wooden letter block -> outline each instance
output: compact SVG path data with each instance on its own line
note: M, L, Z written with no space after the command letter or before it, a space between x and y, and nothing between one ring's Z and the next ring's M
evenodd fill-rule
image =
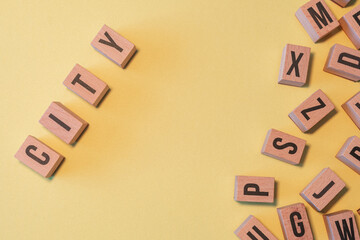
M263 154L291 164L295 165L299 164L303 154L305 148L306 142L305 140L296 137L274 129L270 129L268 132L263 146L261 152Z
M360 47L360 5L358 5L350 11L343 16L339 21L341 27L357 49L359 49Z
M348 139L340 150L336 156L337 158L349 167L359 174L360 174L360 138L353 136Z
M39 121L42 125L46 128L65 142L69 144L73 144L78 138L88 125L88 123L79 117L59 102L53 102L46 111Z
M346 7L346 5L352 0L332 0L332 1L342 7Z
M354 81L360 81L360 51L346 47L339 44L335 44L330 50L330 51L323 69L326 72L348 79Z
M60 164L64 158L64 157L51 148L46 145L34 137L29 135L25 141L15 155L17 159L41 175L47 178L51 176Z
M64 82L64 85L73 92L81 97L92 105L96 107L109 89L108 85L94 75L78 64L75 65L75 66L66 78Z
M327 214L323 216L327 231L328 235L329 240L343 240L347 239L352 240L358 240L360 239L358 230L357 225L354 214L352 211L348 210L342 210L344 211L339 211L334 213L328 214Z
M124 68L136 51L135 45L126 39L106 25L104 25L94 39L91 44L94 48L102 54L107 57L118 65Z
M324 168L311 182L300 194L306 201L318 211L322 211L340 192L345 187L345 183L329 168Z
M273 240L277 240L277 238L261 223L258 219L251 215L250 215L234 232L237 237L238 237L242 240L252 240L256 239Z
M316 42L324 37L334 30L339 26L339 23L329 8L323 0L311 0L304 5L299 8L295 15L304 28L307 32L312 40Z
M310 52L311 48L297 45L288 44L284 47L283 51L278 82L280 84L284 84L294 86L302 86L306 83L309 64L310 56Z
M247 202L253 202L272 203L274 202L275 180L273 177L264 177L242 176L236 176L235 185L235 191L234 198L236 201Z
M321 89L319 89L308 98L289 114L289 116L292 120L299 128L303 133L309 130L313 127L322 119L331 112L335 108L334 105Z
M312 230L311 228L306 209L303 203L294 204L279 208L277 210L283 233L285 239L290 240L299 240L297 239L312 240L313 238Z
M352 120L359 129L360 129L360 92L359 92L356 94L345 103L342 106L342 107Z

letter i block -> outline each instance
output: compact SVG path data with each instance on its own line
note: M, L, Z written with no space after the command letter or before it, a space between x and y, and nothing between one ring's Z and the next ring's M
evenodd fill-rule
M295 165L299 164L303 154L305 148L306 142L305 140L298 138L280 131L274 129L270 129L267 134L264 144L261 151L262 154L272 157L285 162Z
M335 108L334 105L321 89L319 89L308 98L289 114L289 116L292 120L299 128L303 133L309 130L313 127L321 120L327 115Z
M358 240L360 239L358 230L357 225L354 214L352 211L348 210L342 210L344 211L339 211L334 213L328 214L327 214L323 216L327 231L329 240L340 240L345 239L354 240Z
M355 124L360 130L360 92L359 92L356 94L345 103L342 106L342 107Z
M348 79L354 81L360 81L360 51L346 47L339 44L335 44L330 50L330 51L323 69L326 72Z
M64 85L73 92L81 97L92 105L96 107L109 89L108 85L94 75L78 64L75 65L75 66L66 78L64 82Z
M351 136L345 143L336 156L337 158L349 167L359 174L360 174L360 138L359 138L355 136Z
M312 230L310 224L306 210L305 205L301 203L294 204L279 208L277 210L283 233L285 239L290 240L296 240L301 239L312 240L313 238Z
M254 216L250 215L235 231L234 234L242 240L265 239L270 240L277 240L277 238Z
M359 49L360 47L360 5L358 5L350 11L343 16L339 21L341 27L357 49Z
M64 157L51 148L46 145L42 142L34 137L29 135L25 141L15 155L17 159L44 177L48 178L48 177L52 176L54 172L60 164L63 161Z
M94 39L91 44L95 49L121 67L124 68L127 64L136 51L135 45L126 39L106 25L104 25Z
M311 182L300 194L307 202L319 212L323 210L340 192L345 187L345 183L329 168L324 168Z
M69 144L73 144L78 138L88 125L88 123L82 119L63 105L59 102L53 102L46 111L39 121L42 125L46 128L65 142Z
M265 177L243 176L236 176L235 183L235 192L234 197L235 201L248 202L274 203L275 179L272 177Z
M283 51L278 82L280 84L284 84L294 86L302 86L306 83L309 64L310 56L310 52L311 48L297 45L288 44L284 47Z
M300 7L297 11L295 15L306 31L314 42L316 42L324 37L330 33L338 27L339 23L334 15L326 4L323 0L311 0L304 5Z

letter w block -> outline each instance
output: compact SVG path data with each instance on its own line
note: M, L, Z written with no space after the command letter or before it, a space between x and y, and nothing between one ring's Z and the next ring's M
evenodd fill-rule
M274 203L275 179L272 177L266 177L244 176L236 176L235 183L235 192L234 197L235 201L248 202Z
M327 231L328 235L328 238L331 240L349 239L350 240L360 240L359 233L353 212L349 210L341 210L343 211L334 212L336 213L327 214L323 216Z

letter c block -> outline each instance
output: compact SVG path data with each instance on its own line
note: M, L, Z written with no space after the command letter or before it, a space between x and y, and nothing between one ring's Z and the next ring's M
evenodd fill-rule
M253 202L272 203L274 202L275 180L273 177L265 177L243 176L236 176L235 183L235 191L234 198L236 201L247 202Z

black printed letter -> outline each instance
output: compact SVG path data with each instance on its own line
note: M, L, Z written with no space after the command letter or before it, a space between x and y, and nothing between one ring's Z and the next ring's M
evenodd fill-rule
M255 226L253 226L253 230L264 240L270 240L260 231L262 230L260 230ZM258 240L258 238L256 238L250 231L248 233L247 231L247 235L252 239L250 240Z
M45 159L46 160L42 160L30 152L32 150L36 151L37 149L37 147L33 145L29 145L26 149L25 151L28 156L37 162L42 165L46 165L49 161L50 159L49 155L44 152L41 154Z
M108 32L105 31L104 35L106 36L109 41L109 42L105 40L101 39L99 41L100 43L113 47L119 51L120 52L124 51L123 50L120 46L118 46L108 33Z
M295 69L295 73L296 77L300 77L299 68L298 64L299 64L300 61L304 54L302 53L299 54L298 58L296 58L295 53L294 51L291 51L292 63L292 64L289 69L287 73L287 75L290 75L293 70L294 69Z
M322 101L320 97L318 99L317 97L317 101L321 104L317 106L316 106L306 109L302 110L301 113L305 118L307 120L311 119L310 118L307 114L309 112L317 110L325 107L326 106L324 102Z
M340 63L353 68L360 69L360 58L356 56L352 55L348 53L342 53L339 55L338 62L339 63ZM352 62L350 62L346 60L343 59L346 58L351 59L357 62L357 64L356 64Z
M347 224L346 219L342 219L343 231L342 230L339 221L335 221L336 226L341 240L355 240L355 237L353 223L353 219L351 218L349 218L350 227L350 231L349 232L349 228ZM350 232L351 230L351 234Z
M259 185L253 183L249 183L244 186L244 195L248 195L263 196L268 196L269 194L269 192L261 192L259 188ZM249 190L249 188L254 188L254 190L252 191Z
M297 151L297 145L291 142L283 144L284 145L278 145L278 142L282 143L282 139L280 138L275 138L273 142L273 147L280 150L283 149L287 148L288 147L292 147L292 149L287 153L291 154L295 154Z
M79 74L78 73L71 83L74 85L77 83L78 83L86 89L93 94L95 94L96 90L91 87L80 79L81 75Z
M296 237L301 237L305 234L305 230L304 227L303 222L299 222L297 225L298 225L300 229L298 230L300 230L298 233L297 229L295 222L295 218L296 216L299 220L303 219L301 217L301 214L298 212L294 212L290 214L290 220L293 232Z
M314 193L312 196L317 199L321 198L329 189L330 191L330 188L334 185L336 184L332 181L319 193L318 194Z
M320 1L316 3L319 13L318 13L311 7L307 9L309 13L319 28L320 29L322 29L323 28L322 23L325 27L326 26L328 25L327 19L331 24L333 21L329 14L324 7ZM320 12L320 16L319 14ZM320 22L321 20L321 24Z

